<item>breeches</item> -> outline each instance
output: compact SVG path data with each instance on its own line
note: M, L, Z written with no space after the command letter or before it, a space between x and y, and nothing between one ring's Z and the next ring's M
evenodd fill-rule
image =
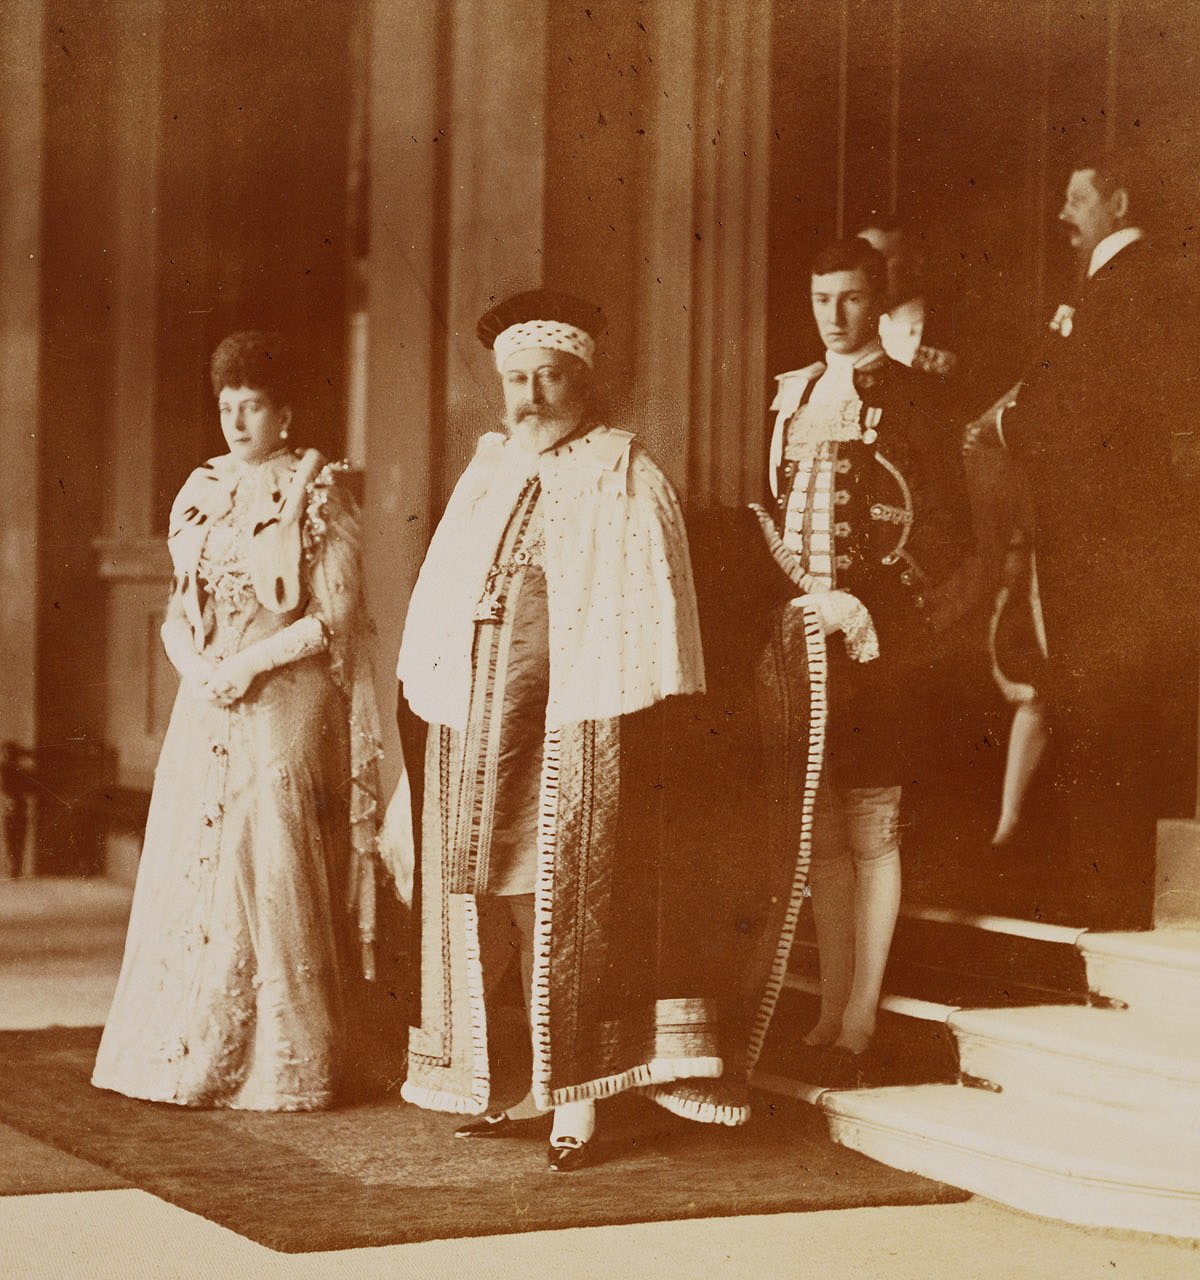
M902 787L846 787L823 780L816 801L812 845L812 861L819 880L819 869L833 862L851 862L857 870L872 870L899 861L899 812Z
M926 735L926 706L929 675L918 664L901 662L899 657L879 658L865 664L853 662L847 655L839 637L829 645L829 716L826 743L827 759L836 762L834 775L836 782L848 790L877 790L899 785L912 775L913 763L924 754Z

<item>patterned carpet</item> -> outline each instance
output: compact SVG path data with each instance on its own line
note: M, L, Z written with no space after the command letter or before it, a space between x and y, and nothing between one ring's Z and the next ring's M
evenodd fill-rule
M135 1101L93 1089L87 1081L99 1033L94 1029L58 1029L0 1033L0 1121L85 1164L78 1175L95 1177L94 1166L273 1249L300 1252L577 1226L880 1205L925 1204L963 1199L962 1193L879 1165L829 1142L819 1113L799 1104L763 1103L754 1122L740 1130L695 1125L674 1118L638 1098L619 1098L600 1107L602 1164L574 1175L550 1175L545 1168L545 1122L532 1122L527 1140L475 1143L452 1141L453 1118L420 1111L391 1097L323 1113L294 1115L193 1111Z

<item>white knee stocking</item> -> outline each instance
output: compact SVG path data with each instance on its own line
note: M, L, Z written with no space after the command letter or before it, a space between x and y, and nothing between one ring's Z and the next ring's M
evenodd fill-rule
M1013 835L1020 819L1025 799L1045 749L1048 737L1045 713L1040 704L1035 701L1019 705L1014 714L1007 751L1000 816L997 828L992 838L992 845L1004 845Z
M810 869L811 900L819 955L821 1003L818 1021L805 1036L805 1044L821 1047L831 1045L840 1034L843 1012L850 993L854 967L854 871L840 816L840 804L833 793L825 792L819 797L813 832L813 858Z
M550 1141L552 1145L564 1138L573 1138L583 1142L589 1141L595 1131L595 1104L590 1100L559 1105L554 1110L554 1118Z
M878 1003L900 903L901 881L898 828L900 787L849 789L845 792L844 814L854 868L854 950L853 977L836 1046L862 1053L874 1035Z

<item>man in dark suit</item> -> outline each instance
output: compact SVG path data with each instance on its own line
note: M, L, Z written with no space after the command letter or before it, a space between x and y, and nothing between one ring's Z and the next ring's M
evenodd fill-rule
M1071 174L1061 214L1084 275L1076 306L1059 306L1039 357L1022 383L974 428L968 450L1002 443L1023 472L1031 497L1037 581L1048 659L1044 690L1058 762L1057 782L1069 811L1069 875L1059 913L1094 927L1143 927L1151 921L1155 820L1188 811L1196 730L1195 539L1174 449L1196 407L1195 310L1180 267L1152 245L1143 227L1137 182L1127 159L1109 153L1079 162Z

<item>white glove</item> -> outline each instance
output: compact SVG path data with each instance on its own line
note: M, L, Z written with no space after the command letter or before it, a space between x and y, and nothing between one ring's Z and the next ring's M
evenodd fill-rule
M798 606L807 606L816 611L826 635L845 629L857 604L861 609L861 603L850 593L838 590L808 593L794 599L792 603Z
M378 847L381 858L392 874L398 895L407 906L412 906L415 860L415 848L410 785L407 772L403 772L388 807L378 836Z
M327 648L327 637L320 619L312 615L308 615L219 662L205 684L209 694L219 705L228 707L240 700L258 675L323 651Z
M847 650L852 659L859 662L871 661L879 656L878 637L868 611L863 603L851 593L839 590L805 593L791 601L794 606L811 608L816 612L826 636L839 631L843 634Z
M190 625L181 617L169 615L162 625L160 633L164 649L170 661L182 680L203 696L212 697L207 684L216 671L216 664L196 651Z

